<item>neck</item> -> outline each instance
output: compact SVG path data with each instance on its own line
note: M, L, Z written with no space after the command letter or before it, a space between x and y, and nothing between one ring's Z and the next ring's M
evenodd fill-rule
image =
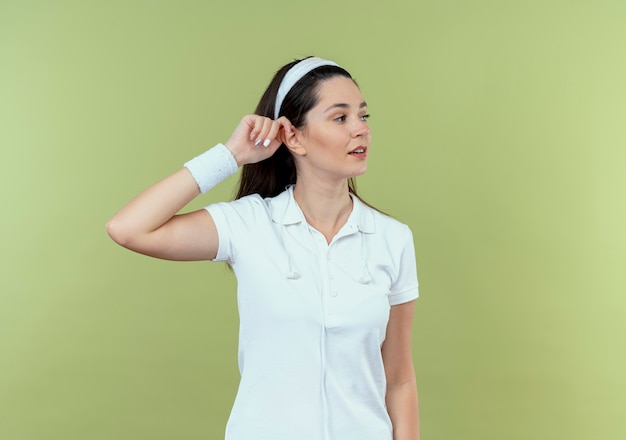
M332 184L321 182L312 182L305 179L298 179L294 189L294 197L309 224L323 234L329 243L335 235L346 222L352 210L352 200L350 197L347 179L343 180L340 184Z

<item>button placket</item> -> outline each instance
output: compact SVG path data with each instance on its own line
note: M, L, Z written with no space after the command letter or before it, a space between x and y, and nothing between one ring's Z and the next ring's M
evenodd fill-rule
M333 268L333 264L332 259L330 255L330 247L327 253L327 261L326 274L328 281L328 291L331 297L336 297L337 295L334 284L333 280L335 279L335 269Z
M331 243L327 252L327 277L329 285L329 311L330 315L334 315L336 307L336 299L339 294L337 282L337 268L333 260L332 255L332 251L334 243Z

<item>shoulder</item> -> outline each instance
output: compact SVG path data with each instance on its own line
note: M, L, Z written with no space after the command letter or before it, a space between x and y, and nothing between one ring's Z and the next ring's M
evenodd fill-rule
M267 202L257 194L253 194L231 201L214 203L207 206L204 209L209 212L215 223L219 231L230 230L240 230L245 229L252 225L262 223L264 219L269 218L268 211L269 213Z
M231 201L214 203L205 207L211 213L215 211L232 212L244 212L262 210L267 206L267 202L259 194L253 194Z
M401 221L386 214L369 207L367 207L372 213L377 223L391 228L404 230L409 229L409 226Z
M371 232L388 240L398 240L403 241L407 239L412 239L412 233L408 225L367 205L359 199L355 198L358 204L358 208L361 213L361 224L364 225L365 232Z
M275 213L288 204L289 198L287 190L277 196L264 198L258 194L251 194L232 201L214 203L204 208L213 216L225 217L230 221L234 221L238 218L249 223L254 223L262 218L271 219L275 217Z

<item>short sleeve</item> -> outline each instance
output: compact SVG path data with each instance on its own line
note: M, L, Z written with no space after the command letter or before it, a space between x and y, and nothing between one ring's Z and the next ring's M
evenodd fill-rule
M237 258L237 249L240 249L239 244L248 242L249 234L254 233L251 229L251 225L258 225L258 218L263 217L267 218L267 214L263 200L259 196L255 194L230 202L221 202L210 205L204 208L209 212L215 224L218 234L218 239L219 243L216 257L213 261L225 261L233 264Z
M408 226L404 225L404 231L398 244L398 248L400 252L399 256L397 278L392 282L391 289L389 296L389 302L391 306L400 304L414 300L419 297L418 283L415 252L412 233Z
M228 203L222 203L224 202L210 205L205 208L211 216L215 224L218 234L218 249L216 257L211 261L232 261L232 244L230 239L233 235L227 220L227 214L225 211L229 211Z

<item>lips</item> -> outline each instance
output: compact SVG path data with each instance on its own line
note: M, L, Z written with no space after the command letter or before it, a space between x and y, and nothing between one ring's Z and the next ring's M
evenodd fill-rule
M349 154L354 155L365 154L367 151L367 147L363 146L358 146L360 147L357 147L348 153Z

